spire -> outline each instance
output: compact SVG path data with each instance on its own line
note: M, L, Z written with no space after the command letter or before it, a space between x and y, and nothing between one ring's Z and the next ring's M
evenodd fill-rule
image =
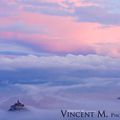
M18 98L17 103L19 103L19 99Z

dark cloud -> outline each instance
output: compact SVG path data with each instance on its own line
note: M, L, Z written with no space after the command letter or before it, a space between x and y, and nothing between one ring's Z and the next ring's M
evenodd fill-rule
M23 84L46 84L50 83L52 85L71 85L80 84L84 84L86 79L92 79L89 81L91 84L91 80L94 78L99 79L104 79L108 81L112 78L117 79L119 79L120 77L119 73L120 71L114 70L95 70L72 70L64 69L64 68L62 69L31 69L12 71L5 71L1 70L0 73L0 84L18 84L16 83ZM115 82L113 79L113 83ZM118 82L114 83L117 84Z

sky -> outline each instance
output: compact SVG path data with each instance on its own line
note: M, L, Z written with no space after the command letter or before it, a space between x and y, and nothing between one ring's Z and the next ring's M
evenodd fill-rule
M48 108L73 107L77 107L80 99L86 99L111 100L115 99L120 96L118 91L120 90L120 28L120 0L0 0L0 87L0 97L4 103L17 98L19 95L27 104L31 105L31 104L37 107ZM73 98L77 98L74 104L70 104L73 102ZM39 100L42 104L38 104Z
M120 5L118 0L35 0L37 1L31 0L0 0L0 44L0 48L1 54L15 54L19 55L24 54L46 53L53 54L65 55L70 53L71 54L80 54L85 55L90 54L105 55L115 57L120 57L120 52L119 47L120 43L119 41L120 37L119 33L120 27L119 28L120 20L119 22L120 14L119 5Z

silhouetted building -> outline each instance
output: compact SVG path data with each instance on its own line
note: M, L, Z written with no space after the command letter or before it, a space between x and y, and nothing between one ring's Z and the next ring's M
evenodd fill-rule
M10 107L9 111L21 111L26 110L25 105L23 104L18 100L15 104Z

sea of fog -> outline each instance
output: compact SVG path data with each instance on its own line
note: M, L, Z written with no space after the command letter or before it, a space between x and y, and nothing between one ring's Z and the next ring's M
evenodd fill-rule
M116 113L120 113L120 100L116 98L119 97L119 92L115 92L119 90L119 88L117 88L111 91L108 89L94 88L95 90L86 87L86 89L80 88L80 86L73 86L69 87L63 86L52 86L48 84L39 85L27 84L16 84L12 85L1 85L0 90L0 120L95 120L119 120L120 118L66 118L66 116L64 119L61 113L61 110L73 110L93 111L104 110L108 113L110 114L112 112ZM18 99L23 103L24 103L28 110L29 111L21 112L9 112L8 110Z
M90 118L92 117L88 118L73 118L75 117L67 118L68 117L63 118L60 111L62 110L46 110L48 109L44 110L31 107L29 107L30 109L30 111L24 112L11 112L0 110L0 120L119 120L120 118L97 118L98 117ZM109 112L106 112L110 114L110 110ZM120 112L115 112L118 113Z

